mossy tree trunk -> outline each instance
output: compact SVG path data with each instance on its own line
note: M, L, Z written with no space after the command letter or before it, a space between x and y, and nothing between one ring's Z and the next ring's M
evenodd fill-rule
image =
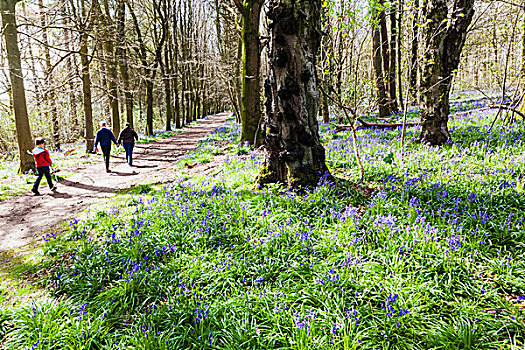
M421 117L422 123L422 130L420 136L420 141L433 145L441 145L447 142L450 138L448 127L448 118L450 109L449 102L449 96L454 73L458 67L463 46L465 42L468 27L473 19L475 0L455 0L449 14L448 0L427 0L424 10L424 16L426 24L424 38L424 60L421 79L422 107Z
M329 175L325 160L325 150L320 143L317 119L320 96L317 86L316 59L321 40L321 0L302 1L290 0L271 0L268 15L271 21L270 28L269 75L265 83L267 122L264 141L267 152L266 164L259 177L259 183L282 183L291 188L297 188L317 185L322 176Z
M10 77L12 97L19 153L19 172L23 173L31 169L35 169L34 157L26 152L33 148L33 144L28 115L20 52L18 42L17 28L15 14L15 7L18 0L0 0L0 7L3 29L3 33L6 46L7 55Z

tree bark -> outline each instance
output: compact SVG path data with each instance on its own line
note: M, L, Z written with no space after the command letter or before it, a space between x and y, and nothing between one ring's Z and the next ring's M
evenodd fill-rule
M398 9L399 9L397 17L397 33L396 37L397 41L396 45L397 47L397 79L398 89L397 89L399 104L399 108L404 111L404 103L402 85L402 60L401 62L402 54L402 50L401 52L402 47L403 29L403 21L404 5L402 1L398 5Z
M255 135L261 135L257 130L261 116L260 75L260 46L259 33L260 15L262 4L262 0L245 0L242 9L242 28L241 32L242 44L242 86L241 109L241 141L247 142L252 144L256 141L256 144L260 144L262 140L261 136L255 140Z
M382 50L380 19L380 12L378 12L375 17L372 24L372 48L373 52L372 54L373 66L376 78L376 90L380 117L388 117L391 113L388 101L385 80L384 68Z
M92 99L90 71L89 69L90 61L88 54L88 40L89 36L85 28L81 33L81 39L79 52L81 61L81 74L83 98L84 115L85 123L85 129L86 151L91 152L94 147L93 115L92 108Z
M18 41L17 28L15 14L15 7L18 0L0 0L0 7L3 29L3 33L6 46L10 77L13 100L13 105L19 153L19 172L24 173L31 169L35 169L34 158L26 152L32 149L33 145L28 115L20 52L18 45Z
M56 150L60 150L60 137L58 115L56 101L56 96L54 84L50 51L49 46L50 48L48 37L48 28L43 0L38 1L40 12L40 21L42 29L42 36L45 66L46 86L45 90L46 114L50 116L53 134L52 136L53 140L52 147Z
M524 91L525 93L525 14L524 14L523 18L522 29L522 42L521 63L521 73L520 71L521 77L522 91ZM522 9L525 12L525 4Z
M441 145L450 140L450 134L448 129L449 103L449 96L454 73L458 67L463 46L465 42L468 27L473 19L475 0L455 0L452 9L452 13L448 14L447 0L428 0L424 10L425 18L427 25L424 41L425 49L425 57L421 80L422 98L422 110L421 114L422 126L420 141L433 145Z
M418 100L417 85L418 57L419 29L418 23L419 15L419 0L414 0L413 7L411 28L412 28L411 48L410 59L409 74L408 78L409 86L409 92L413 100Z
M130 87L127 53L126 48L125 21L126 14L125 13L125 0L118 0L117 5L117 35L118 41L116 51L116 55L120 70L122 81L122 89L124 93L124 99L126 107L126 120L132 128L134 127L133 108L133 94Z
M105 54L107 78L106 80L110 111L111 111L112 130L115 135L119 135L120 131L120 115L118 93L117 85L118 81L117 66L114 41L115 35L113 23L107 14L106 15L102 13L98 0L92 1L95 6L96 14L101 25L102 38L102 46ZM110 12L106 7L106 13Z
M154 135L153 120L153 95L154 85L153 81L154 77L153 74L146 74L147 78L145 82L146 88L146 127L145 134L149 136Z
M81 7L80 12L77 16L76 20L80 34L80 39L79 52L81 63L81 69L82 91L85 127L86 152L92 152L94 147L93 117L91 84L90 69L90 64L91 60L88 54L88 45L89 35L93 25L93 17L91 9L86 12L85 1L80 2ZM73 1L69 2L72 6Z
M271 0L269 7L268 16L271 21L270 28L269 75L265 83L267 126L264 141L268 154L258 180L260 184L276 182L282 183L291 188L317 185L323 176L330 176L325 161L325 151L319 140L317 119L320 95L317 87L316 58L321 40L321 0L302 1L286 0Z
M390 57L389 76L388 80L389 82L389 92L392 112L397 113L399 110L397 102L397 87L396 83L397 63L398 47L397 47L399 32L399 27L397 27L397 5L393 5L390 9L390 35Z
M69 117L71 124L72 132L69 134L73 136L73 140L76 141L80 135L80 129L77 111L77 99L75 85L76 74L74 67L74 56L69 56L66 60L67 77L69 92L68 90L69 98ZM71 53L70 31L71 22L70 18L71 14L68 7L67 0L62 0L61 6L62 6L63 23L64 27L63 29L65 46L67 51Z

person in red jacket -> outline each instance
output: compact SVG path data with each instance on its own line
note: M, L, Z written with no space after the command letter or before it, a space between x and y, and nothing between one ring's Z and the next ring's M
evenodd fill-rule
M40 195L38 188L43 176L45 176L49 187L51 191L55 191L57 187L53 184L50 172L50 166L52 163L49 153L45 148L45 140L42 138L38 138L34 141L36 146L32 151L35 161L38 175L36 180L31 191L36 195Z

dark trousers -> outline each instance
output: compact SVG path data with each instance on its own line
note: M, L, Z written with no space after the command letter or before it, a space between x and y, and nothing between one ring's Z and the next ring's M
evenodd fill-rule
M132 142L130 143L123 143L123 147L126 153L126 159L129 165L132 165L132 154L134 146L134 143Z
M43 177L45 175L49 188L53 188L53 184L52 179L50 173L50 166L44 166L42 167L37 167L37 174L38 172L37 178L33 186L33 191L39 190L38 189L38 188Z
M111 145L106 146L102 145L101 144L101 148L103 155L105 163L106 169L107 171L109 168L109 164L111 148Z

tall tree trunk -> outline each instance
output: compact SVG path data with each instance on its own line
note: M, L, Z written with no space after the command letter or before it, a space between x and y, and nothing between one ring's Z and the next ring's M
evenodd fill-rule
M107 70L108 74L107 82L109 102L111 111L112 127L113 132L115 135L119 135L121 127L120 124L120 115L118 93L117 85L118 81L117 66L115 60L115 53L113 40L111 36L108 34L106 40L104 40L103 45L105 53Z
M454 73L458 67L463 46L465 42L468 27L473 19L475 0L455 0L452 9L452 13L448 14L447 0L428 0L425 7L425 18L427 25L424 41L425 47L425 57L421 80L422 98L422 110L421 114L422 126L420 141L434 145L441 145L447 142L450 138L448 127L449 105L449 96Z
M391 29L390 34L391 34L390 41L390 56L389 79L388 77L389 85L389 92L391 103L391 108L394 113L398 112L396 75L397 71L397 62L398 48L397 46L399 34L399 27L397 27L397 11L398 13L397 5L393 4L390 9L390 25Z
M94 147L93 115L92 109L91 90L91 82L89 66L90 62L88 55L88 43L89 35L85 28L81 33L81 39L79 52L81 61L81 74L83 97L83 101L85 124L85 129L86 151L91 152Z
M376 77L376 87L379 110L380 117L388 117L391 113L388 101L385 81L384 66L382 51L380 16L380 11L378 11L372 24L372 49L373 51L372 56L374 72Z
M149 136L154 135L153 122L153 106L154 78L154 74L149 71L146 75L145 86L146 84L146 127L145 134Z
M410 56L409 77L408 75L409 90L412 100L418 100L417 85L418 59L419 27L418 23L419 15L420 0L414 0L412 14L411 29L412 27L411 48Z
M50 48L48 37L48 29L44 4L43 5L43 0L39 0L40 17L40 21L42 29L42 36L44 56L46 81L45 95L46 109L46 114L50 116L52 126L53 136L52 134L53 142L52 147L58 151L60 148L60 137L58 115L56 101L56 96L54 84L50 51L49 46Z
M125 7L125 0L118 0L117 5L117 37L118 42L116 50L116 56L120 70L122 81L122 88L124 95L124 99L126 107L126 120L132 128L134 127L133 108L133 96L130 85L129 76L128 63L126 49L125 16L126 18Z
M398 91L397 89L399 104L399 108L404 111L404 103L402 85L402 54L401 47L402 49L403 27L403 21L404 5L402 1L398 5L399 10L397 17L397 33L396 37L397 41L396 45L397 47L397 75Z
M0 0L0 7L3 29L3 33L6 46L13 100L13 105L19 153L19 172L24 173L31 169L35 169L34 157L26 152L32 149L33 145L28 115L20 52L18 45L17 24L16 26L15 10L16 0Z
M42 94L41 80L38 75L36 68L36 56L33 51L32 38L28 38L27 45L27 49L30 57L29 62L29 68L32 74L32 83L34 87L36 110L37 115L42 115L41 108L42 103L43 99ZM22 1L22 12L24 17L28 18L26 3Z
M74 73L75 71L73 63L74 57L69 56L66 60L67 77L69 101L69 117L72 129L69 137L73 136L73 140L76 141L80 135L80 128L77 110L77 98L76 93ZM70 27L71 23L70 18L71 14L68 8L67 0L62 0L61 6L62 6L63 23L64 27L63 29L64 41L67 51L71 53L71 46Z
M166 115L166 131L172 131L171 123L173 119L172 91L171 86L171 80L172 74L170 56L171 56L170 51L170 46L169 44L164 47L164 63L165 64L161 65L163 73L163 80L165 93Z
M177 34L177 14L175 8L172 17L172 41L173 49L169 52L172 56L174 80L173 81L174 107L175 127L178 129L182 128L183 124L183 118L181 118L181 112L179 96L179 84L178 75L179 77L178 62L179 50Z
M525 14L524 12L522 27L522 42L521 63L521 73L520 71L521 77L522 91L525 92ZM525 4L522 9L525 13Z
M88 54L88 41L91 35L89 35L93 25L93 15L91 11L86 11L85 2L81 0L81 16L77 20L79 24L80 38L80 42L79 53L81 61L81 73L82 87L85 127L86 152L91 152L94 147L93 117L92 102L91 82L90 73L90 64L91 60Z
M271 0L269 7L268 17L272 21L270 26L269 75L265 84L267 116L267 129L264 140L268 155L265 161L266 165L259 176L259 183L279 182L293 188L307 186L315 186L323 176L329 176L328 168L325 163L325 151L319 140L317 119L319 103L319 92L317 88L316 59L321 40L321 0L302 1L288 0Z
M260 144L262 140L261 136L255 141L255 135L261 135L257 130L261 116L260 75L260 46L259 33L260 15L262 4L262 0L246 0L243 5L242 12L242 28L241 32L242 44L242 86L241 109L241 141Z

